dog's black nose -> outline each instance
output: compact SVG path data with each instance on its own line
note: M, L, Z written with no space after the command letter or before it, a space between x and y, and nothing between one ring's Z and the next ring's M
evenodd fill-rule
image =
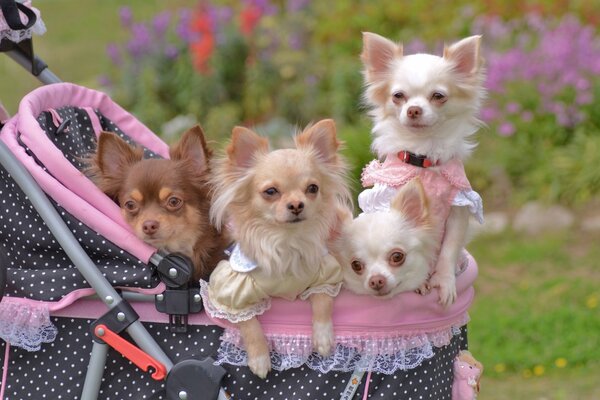
M154 220L148 220L143 222L142 228L143 232L147 235L152 235L158 231L160 225L158 221Z
M298 202L291 202L287 204L287 209L291 212L296 215L298 215L303 211L304 207L304 203L300 201L296 201Z
M417 106L410 106L407 110L407 114L410 119L417 119L422 115L423 111L421 107Z
M380 275L373 275L369 280L369 286L374 290L381 290L386 284L386 279L384 276Z

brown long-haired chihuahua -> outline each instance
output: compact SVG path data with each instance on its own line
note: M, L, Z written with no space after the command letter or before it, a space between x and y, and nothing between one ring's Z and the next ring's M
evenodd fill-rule
M99 137L96 152L91 158L88 173L102 191L118 203L125 219L130 225L137 237L160 250L172 253L177 252L191 258L194 267L193 280L206 279L220 260L226 258L224 251L229 243L228 233L221 228L220 232L210 223L209 214L210 205L209 160L212 154L206 143L203 132L199 126L195 126L184 133L180 141L176 144L170 147L170 159L143 159L143 148L130 145L116 134L108 132L102 132Z

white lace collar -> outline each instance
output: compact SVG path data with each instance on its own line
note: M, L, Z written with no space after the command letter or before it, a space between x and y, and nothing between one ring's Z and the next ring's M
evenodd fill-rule
M242 253L241 248L237 242L232 250L229 261L232 269L237 272L249 272L257 268L258 266L256 262L250 259Z

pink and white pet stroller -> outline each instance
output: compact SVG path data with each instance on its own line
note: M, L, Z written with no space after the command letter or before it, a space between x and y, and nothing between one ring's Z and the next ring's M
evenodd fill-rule
M147 157L168 157L168 146L132 115L111 100L106 94L60 81L44 67L36 75L46 84L22 98L16 116L1 119L0 148L0 361L1 375L0 400L11 399L306 399L451 399L454 360L459 350L467 348L466 336L467 311L474 297L473 283L477 275L477 265L470 255L457 278L458 300L445 311L438 305L435 292L425 297L407 292L387 301L343 292L335 299L334 320L337 344L333 355L325 358L312 351L310 304L274 299L269 310L259 317L270 342L273 370L264 381L253 375L246 365L246 356L237 330L224 321L210 318L203 310L199 285L186 285L190 268L185 258L175 254L163 254L137 239L121 216L120 208L83 175L81 158L93 151L100 130L112 131L145 148ZM27 53L10 55L23 64L31 65Z

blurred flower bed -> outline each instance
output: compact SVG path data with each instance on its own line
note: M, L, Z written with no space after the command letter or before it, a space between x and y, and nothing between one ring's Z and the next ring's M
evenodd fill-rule
M572 204L588 200L600 192L600 38L594 26L600 17L599 11L589 8L569 9L568 2L541 1L534 10L516 1L496 1L436 3L435 8L419 1L402 5L390 0L374 2L289 0L285 1L249 0L240 1L200 1L193 8L162 12L149 21L138 21L127 7L120 10L122 26L130 34L127 42L108 45L107 52L115 67L102 80L103 87L123 106L168 140L196 121L201 123L210 138L222 143L237 123L251 126L278 139L294 128L325 117L334 117L346 144L346 151L357 178L364 164L370 159L370 122L361 103L362 82L360 61L361 31L369 30L405 43L405 52L432 51L440 54L443 44L471 34L483 34L489 97L480 117L489 125L478 136L481 145L467 165L473 185L496 200L497 206L507 206L506 202L536 198ZM515 194L506 199L507 191Z

